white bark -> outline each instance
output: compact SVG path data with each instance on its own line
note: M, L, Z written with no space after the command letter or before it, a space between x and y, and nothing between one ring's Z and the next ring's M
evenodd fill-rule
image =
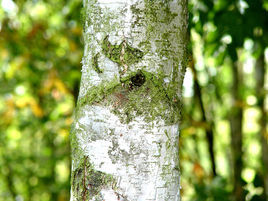
M71 201L85 200L126 201L176 201L180 199L179 183L178 154L178 146L181 87L186 61L186 52L187 6L185 0L160 0L156 1L148 0L84 0L84 8L85 26L84 34L85 46L81 84L78 105L72 131L72 180Z

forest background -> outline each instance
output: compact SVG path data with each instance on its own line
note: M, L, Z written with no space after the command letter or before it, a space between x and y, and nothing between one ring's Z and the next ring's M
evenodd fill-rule
M267 201L268 185L268 134L267 130L268 90L267 68L268 52L267 46L268 42L268 0L189 0L189 28L190 42L189 49L190 57L184 83L184 96L180 140L180 153L182 201ZM82 24L80 12L83 4L80 0L0 0L0 201L68 201L70 188L70 153L69 134L72 117L79 90L81 71L81 60L83 55Z

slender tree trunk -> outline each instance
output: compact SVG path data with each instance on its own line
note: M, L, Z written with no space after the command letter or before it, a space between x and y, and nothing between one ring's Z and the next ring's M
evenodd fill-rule
M211 123L208 119L206 115L205 109L205 105L203 102L201 88L199 82L198 83L197 73L194 65L193 64L192 68L194 79L194 86L196 97L198 101L199 106L200 106L202 122L206 123L207 126L205 128L206 138L208 145L208 150L210 158L212 170L213 177L217 175L216 170L216 166L214 150L214 138L213 131Z
M114 201L174 201L180 199L179 186L179 170L178 145L181 93L181 86L183 79L186 65L187 25L187 0L168 0L162 1L140 0L84 0L84 35L85 47L81 83L78 102L72 130L72 178L71 201L101 200Z
M232 67L233 77L232 94L233 100L232 107L230 113L231 138L231 142L233 161L234 186L234 193L235 201L244 201L245 197L243 193L243 186L241 178L241 174L243 166L242 157L242 122L243 116L242 103L242 99L240 94L239 87L241 83L241 76L239 71L237 62L234 62Z
M265 68L264 54L262 54L258 59L256 65L256 91L258 99L258 105L261 111L260 125L261 129L260 132L260 136L262 151L262 167L263 171L264 187L264 192L265 200L268 201L268 168L267 170L268 164L268 140L266 127L267 121L267 112L265 108L265 77L266 73Z

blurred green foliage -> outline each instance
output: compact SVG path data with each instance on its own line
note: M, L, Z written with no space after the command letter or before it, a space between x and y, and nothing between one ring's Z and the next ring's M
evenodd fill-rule
M72 115L78 94L83 47L81 42L82 30L80 19L80 12L82 5L81 0L0 0L0 127L0 201L50 201L69 201L70 181L70 157L69 132L72 121ZM228 117L232 111L232 63L237 62L244 80L240 85L239 92L242 98L237 104L243 111L243 162L242 181L246 200L257 201L263 201L263 172L261 166L261 146L259 134L262 126L259 121L263 114L259 106L259 95L256 91L255 64L257 59L264 54L268 42L267 25L267 16L268 2L259 0L193 0L189 1L191 46L193 57L190 61L184 84L184 109L180 145L182 180L182 201L234 201L232 194L233 185L232 172L232 158L230 126ZM208 130L213 132L214 140L213 150L215 157L216 175L213 174L206 135ZM199 105L203 104L204 113Z
M0 5L0 103L0 194L0 201L23 200L44 201L48 200L59 201L69 200L70 183L69 179L70 171L70 160L69 131L78 90L80 79L81 60L83 49L81 41L82 28L80 22L80 11L82 4L80 0L49 0L45 1L27 0L1 0Z
M268 199L264 197L263 169L268 167L262 167L263 163L262 159L261 130L267 131L267 126L260 122L261 116L267 116L267 112L258 104L261 96L255 88L263 87L260 91L268 91L263 86L258 86L255 67L257 60L263 56L268 43L268 20L267 16L268 1L256 0L204 0L200 1L192 0L189 2L190 16L190 26L191 44L193 57L189 64L184 85L184 109L181 139L182 196L184 201L189 200L211 201L226 200L230 201L235 199L232 193L234 184L233 173L233 152L231 144L232 139L230 124L230 116L235 113L235 108L242 109L242 138L237 140L242 141L242 170L240 183L246 200L254 200L263 201ZM212 131L214 139L213 150L216 167L216 175L213 174L208 139L206 131ZM233 72L236 67L238 72L238 90L233 90L235 76ZM234 102L234 96L239 97L239 101ZM264 80L266 75L261 75ZM201 112L204 107L204 113ZM266 135L266 144L268 140Z

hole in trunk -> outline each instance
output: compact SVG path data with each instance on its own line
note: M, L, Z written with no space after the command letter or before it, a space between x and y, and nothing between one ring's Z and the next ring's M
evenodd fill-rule
M134 87L138 87L142 86L145 82L146 81L145 76L141 73L143 72L138 71L136 75L130 78L131 83L130 84L130 88L133 89Z

